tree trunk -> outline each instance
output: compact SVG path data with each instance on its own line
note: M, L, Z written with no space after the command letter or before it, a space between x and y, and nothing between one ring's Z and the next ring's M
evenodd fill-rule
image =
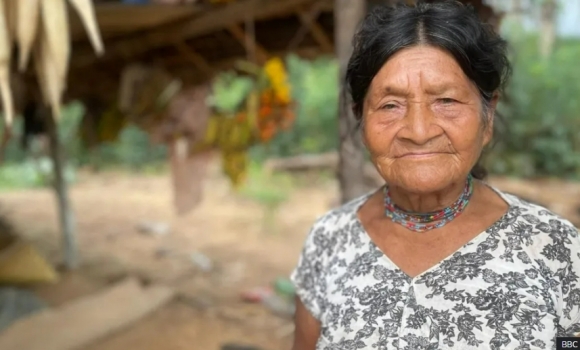
M513 14L512 16L514 20L520 26L523 22L523 12L524 10L522 5L521 0L513 0L512 3L512 8L511 10Z
M541 5L540 12L540 41L539 45L540 53L543 58L548 58L551 54L553 50L556 37L556 26L555 19L556 21L557 0L544 0Z
M338 119L340 139L338 177L341 194L341 202L345 203L365 193L366 189L363 170L365 161L365 152L360 133L356 130L357 124L352 109L352 104L350 96L347 92L345 84L345 78L348 61L352 53L352 40L359 23L365 15L366 7L366 1L358 0L335 0L335 39L336 52L339 63L340 90Z

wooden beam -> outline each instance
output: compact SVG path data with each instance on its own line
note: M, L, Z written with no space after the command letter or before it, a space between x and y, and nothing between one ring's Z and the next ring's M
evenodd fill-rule
M191 48L183 41L180 41L175 43L176 48L182 56L190 62L207 77L210 77L214 74L213 69L209 63L200 55Z
M304 48L300 48L292 52L299 56L308 59L313 59L320 56L321 52L320 47L308 47ZM234 58L230 58L213 63L213 61L211 65L214 73L224 69L228 69L233 67L242 57L236 57ZM164 66L172 68L187 65L189 61L186 60L183 56L179 55L175 55L163 59ZM286 50L271 52L272 56L283 56L288 53Z
M276 1L266 0L239 0L241 1L219 7L214 10L209 10L201 15L167 25L160 26L155 29L106 43L106 55L100 58L95 56L90 45L84 48L76 48L72 63L74 67L91 65L98 59L106 59L118 56L130 57L138 55L159 47L170 45L176 40L181 40L210 33L233 24L243 22L247 16L247 13L252 13L255 20L283 15L295 11L297 7L312 3L315 0L280 0Z
M326 34L323 29L321 25L317 22L317 18L322 11L321 7L316 5L309 11L300 11L298 15L303 25L308 28L312 36L319 45L320 45L324 52L332 52L334 49L332 42Z
M290 41L287 48L290 51L297 49L300 44L304 39L309 32L310 32L310 28L309 24L315 20L319 15L321 11L322 6L324 2L320 1L315 3L311 8L307 10L304 6L296 10L296 14L301 20L302 24L296 32L294 36ZM304 14L304 16L301 15Z
M255 52L255 57L258 63L261 64L267 61L270 55L259 43L257 43L253 37L248 37L248 33L245 32L240 25L235 24L228 27L228 31L232 34L232 36L236 39L243 45L247 52L249 52L252 57Z

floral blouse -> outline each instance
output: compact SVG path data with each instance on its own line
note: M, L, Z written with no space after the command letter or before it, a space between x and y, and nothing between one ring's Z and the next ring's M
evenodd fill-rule
M572 224L544 208L496 190L510 206L507 213L489 228L435 266L414 278L407 276L371 241L357 217L357 210L371 194L366 195L326 214L317 220L308 237L298 264L291 277L302 303L321 324L321 333L316 350L395 349L407 350L472 349L555 349L555 337L580 332L580 236Z

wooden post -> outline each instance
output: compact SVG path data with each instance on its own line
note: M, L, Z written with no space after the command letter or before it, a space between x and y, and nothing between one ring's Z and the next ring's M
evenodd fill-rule
M56 195L58 210L60 226L62 230L64 262L65 267L70 270L77 268L79 263L76 238L74 214L69 201L68 188L64 174L64 159L61 144L59 138L57 123L48 108L43 107L43 113L47 119L47 125L50 147L50 154L53 167L52 167L54 176L53 183Z
M339 64L339 75L341 87L340 91L338 120L340 137L338 177L341 194L341 202L345 203L363 194L366 190L363 171L365 162L365 152L360 133L356 128L357 122L353 113L350 97L346 90L345 79L348 61L352 53L352 40L358 25L365 14L367 1L335 0L334 15L334 23L339 24L335 26L335 46Z

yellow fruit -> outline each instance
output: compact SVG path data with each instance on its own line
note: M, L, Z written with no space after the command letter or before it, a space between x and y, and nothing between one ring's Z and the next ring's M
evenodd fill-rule
M264 67L264 70L270 81L272 88L275 92L277 100L285 104L291 103L291 94L289 82L286 70L283 63L281 59L276 57L267 61Z
M220 121L220 125L219 132L216 144L220 149L225 150L230 149L231 135L232 130L234 126L235 122L233 118L226 117L222 117Z
M222 152L222 158L223 168L224 172L231 182L234 187L237 188L243 183L245 179L247 174L248 160L248 153L245 151L235 151L231 152Z
M209 118L204 138L202 142L207 145L215 145L218 138L219 131L220 127L220 116L216 115L213 115Z

